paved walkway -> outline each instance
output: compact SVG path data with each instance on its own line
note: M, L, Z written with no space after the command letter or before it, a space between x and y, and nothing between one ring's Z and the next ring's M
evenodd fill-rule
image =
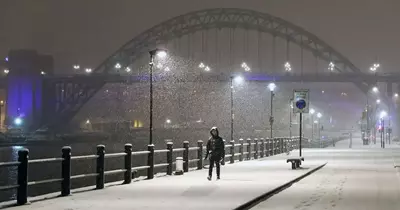
M256 197L292 180L304 174L310 170L325 163L319 160L307 161L303 166L309 169L297 170L291 170L290 165L285 162L287 154L257 160L225 165L222 169L222 175L219 181L214 180L210 181L206 180L207 170L189 172L182 176L170 176L141 181L130 184L111 187L105 189L75 194L70 196L35 202L29 205L14 207L10 209L21 210L27 209L34 210L50 210L63 209L74 210L83 209L87 210L134 209L202 209L233 209L251 200Z
M308 159L323 159L329 162L324 168L295 184L291 187L261 203L252 209L299 210L324 210L329 209L352 210L356 209L371 210L396 210L400 209L400 186L399 171L393 167L400 162L400 149L399 144L387 145L386 149L381 149L380 145L362 145L361 139L354 139L352 149L349 149L349 141L343 141L338 143L335 148L332 147L325 150L306 150L304 156Z

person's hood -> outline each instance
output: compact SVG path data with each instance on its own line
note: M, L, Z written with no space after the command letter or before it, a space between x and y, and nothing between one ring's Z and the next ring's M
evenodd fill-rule
M219 132L217 127L212 127L210 131L211 136L216 137L218 137L219 136ZM216 136L213 136L212 132L214 129L217 133Z

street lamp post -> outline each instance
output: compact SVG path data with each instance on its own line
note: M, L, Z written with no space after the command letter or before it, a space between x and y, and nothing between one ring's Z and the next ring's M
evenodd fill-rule
M273 105L274 91L276 87L277 86L273 83L270 83L268 86L268 87L270 91L270 97L271 95L270 102L270 120L269 118L270 126L270 137L272 140L273 136L273 124L274 120L273 113Z
M3 114L2 110L4 106L4 102L2 99L0 102L0 129L3 129Z
M321 132L320 119L322 116L322 114L320 113L317 114L318 120L318 133L319 145L321 149Z
M289 137L292 138L292 129L291 131L292 127L292 122L293 106L293 99L290 99L289 102Z
M385 134L384 123L384 117L388 114L384 111L383 110L380 114L381 128L381 147L384 148L385 148L385 137L384 139Z
M311 140L313 143L314 137L314 116L315 110L314 109L310 109L311 119L312 131Z
M241 76L237 76L235 77L231 76L230 79L230 86L231 92L230 90L231 100L231 108L230 106L231 114L231 140L234 140L234 85L235 83L240 84L243 82L244 78Z
M149 122L149 145L152 145L153 143L153 100L153 72L154 62L154 58L156 55L160 57L165 57L166 55L166 51L164 50L159 49L155 49L150 51L149 52L150 56L149 69L150 90L150 98L149 107L150 111Z
M233 87L234 89L233 82L233 76L231 76L230 81L230 86L231 92L230 90L231 96L231 140L234 140L233 136L234 118L234 114L233 107L234 109L233 94Z

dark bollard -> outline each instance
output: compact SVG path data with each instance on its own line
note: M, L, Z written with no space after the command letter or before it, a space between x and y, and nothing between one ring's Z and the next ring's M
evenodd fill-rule
M258 152L259 154L258 145L258 140L256 137L254 140L255 143L254 148L255 153L254 154L254 159L258 159L258 154L259 156Z
M240 146L239 149L240 156L239 157L239 161L243 161L244 157L244 143L243 139L239 139Z
M167 175L172 175L173 167L173 142L168 142L167 145L168 152L167 153L167 164L168 162L167 171Z
M17 182L18 186L17 191L17 203L18 205L22 205L27 203L28 189L28 168L29 150L25 149L18 151L18 162L20 163L18 166L18 177Z
M126 154L124 158L124 167L126 171L125 170L124 177L124 184L128 184L131 183L132 179L132 144L125 144L124 149L124 150Z
M249 137L247 140L247 145L248 143L247 148L247 152L248 152L247 156L247 160L251 160L251 140Z
M147 179L153 179L154 177L154 145L152 144L153 145L148 145L148 152L149 150L148 157L148 162L147 164L149 167L147 171Z
M183 168L184 172L188 172L189 166L189 143L188 141L184 141L183 144L183 148L185 149L183 153Z
M261 148L260 157L263 158L265 153L265 142L264 138L262 138L260 139L261 143L261 147L260 145Z
M61 196L66 196L70 195L71 183L71 147L67 146L66 146L62 148L62 159L63 159L61 163L61 177L62 179L61 184Z
M230 151L231 156L230 159L230 163L233 164L235 159L235 141L233 140L230 141L231 146Z
M197 169L200 170L203 168L203 142L202 140L198 140L197 144L198 150L197 157L198 155Z
M97 148L97 153L98 157L97 158L97 162L96 173L98 174L96 178L96 189L103 189L104 187L104 182L105 174L104 176L105 162L105 146L103 145L98 145Z

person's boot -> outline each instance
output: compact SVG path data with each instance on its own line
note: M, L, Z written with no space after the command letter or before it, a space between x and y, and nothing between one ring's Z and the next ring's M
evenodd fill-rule
M220 180L220 176L217 176L217 180Z
M211 176L208 176L207 178L210 182L211 180Z

